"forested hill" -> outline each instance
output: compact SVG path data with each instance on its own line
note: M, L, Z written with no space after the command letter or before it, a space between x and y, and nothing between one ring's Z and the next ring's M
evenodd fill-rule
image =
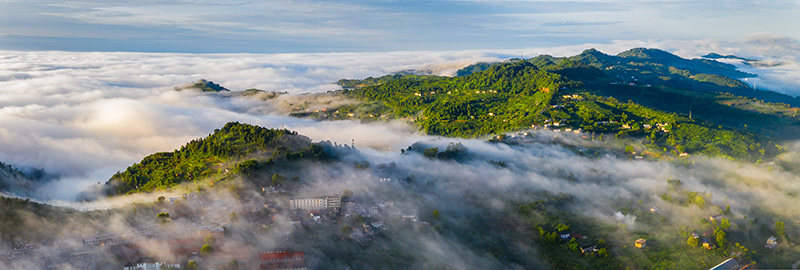
M34 186L37 181L44 181L44 171L39 169L27 172L24 172L8 164L0 162L0 191L9 192L21 196L29 196L34 189Z
M422 110L422 116L416 119L426 133L430 134L471 137L476 135L498 133L524 125L528 125L544 119L538 113L548 107L555 92L568 82L560 75L540 68L529 62L515 61L499 65L495 65L484 71L463 77L450 78L434 76L417 76L411 75L392 78L381 83L345 91L347 93L362 99L382 102L392 109L393 114L402 117L414 117ZM505 115L504 121L496 121L492 115Z
M755 90L744 83L737 80L756 76L738 70L732 65L715 61L715 54L709 54L705 58L695 59L685 59L665 51L657 49L636 48L614 55L609 55L593 49L589 49L576 56L568 57L554 57L547 55L541 55L528 60L540 66L548 66L552 64L561 64L565 61L569 63L564 66L587 66L598 70L578 69L587 74L577 74L573 71L574 79L586 82L594 82L601 81L606 83L610 80L627 83L659 85L701 92L729 93L735 95L758 99L768 102L789 104L793 106L800 106L800 99L791 96L770 91ZM465 75L481 71L497 63L479 63L461 69L457 74Z
M269 129L257 126L235 122L230 122L207 137L194 140L172 152L162 152L149 155L140 162L128 167L125 171L114 174L106 184L108 195L150 191L169 188L183 182L200 180L210 178L222 179L231 175L245 173L251 168L269 166L278 161L307 159L316 160L326 160L331 158L322 145L311 142L309 138L284 129Z
M28 199L10 198L0 197L0 244L0 249L17 241L25 240L32 241L39 241L48 236L52 237L54 232L59 230L69 219L79 219L83 217L76 217L77 210L33 202Z
M590 48L577 56L560 58L544 55L529 59L514 59L497 63L479 63L462 69L457 77L426 76L398 74L360 80L349 79L338 81L345 89L342 94L364 101L358 105L346 105L317 112L296 112L292 115L328 119L358 118L367 121L402 118L416 124L428 134L445 136L472 137L531 128L544 128L562 131L581 131L585 133L641 138L652 150L662 154L702 153L756 161L780 152L778 142L795 138L800 132L800 122L796 117L795 98L773 92L757 91L736 79L754 76L737 70L734 66L707 59L684 59L664 51L652 49L634 49L612 56Z

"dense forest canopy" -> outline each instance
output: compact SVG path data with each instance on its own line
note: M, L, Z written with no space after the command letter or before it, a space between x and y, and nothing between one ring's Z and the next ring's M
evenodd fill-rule
M329 158L322 146L312 143L309 138L284 129L269 129L257 126L235 122L230 122L205 138L193 140L180 148L170 152L162 152L153 154L146 157L140 162L128 167L125 171L114 174L108 182L112 188L109 192L113 194L120 194L155 190L168 188L183 182L196 180L238 172L258 163L271 164L277 159L299 160L305 158L323 160Z

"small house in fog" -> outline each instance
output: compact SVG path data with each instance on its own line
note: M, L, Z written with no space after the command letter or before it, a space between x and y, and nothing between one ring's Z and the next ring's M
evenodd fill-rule
M200 238L204 238L208 236L212 236L217 239L223 239L224 237L224 228L220 226L203 226L197 228L197 233Z
M771 236L771 237L767 239L765 247L770 249L774 249L776 248L778 243L777 242L777 238L773 236Z
M647 243L646 239L640 238L635 241L635 247L639 248L643 248L646 247L646 243Z
M140 263L135 266L125 267L122 269L127 270L157 270L169 268L173 268L180 269L182 268L180 264L169 264L161 262L156 262L152 263Z
M715 245L710 241L709 240L704 238L703 241L703 248L710 250L715 248Z
M598 251L597 247L595 246L587 246L585 247L580 247L581 253L583 254L587 254L592 253Z
M376 222L372 222L371 225L374 228L379 229L383 229L384 227L384 222L382 221L374 221Z

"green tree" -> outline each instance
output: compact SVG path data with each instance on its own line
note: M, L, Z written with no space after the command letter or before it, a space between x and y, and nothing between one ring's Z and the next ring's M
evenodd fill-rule
M557 232L551 232L546 235L545 240L547 243L554 244L556 243L559 236Z
M727 244L726 234L724 231L720 230L719 229L716 233L716 241L717 245L721 248L725 248Z
M691 247L693 248L698 246L699 242L699 240L698 239L691 236L689 236L687 240L687 244Z
M723 218L720 223L720 227L722 230L726 230L730 227L731 223L730 222L727 218Z
M569 230L570 226L565 224L559 223L556 227L556 230L557 228L558 232L562 232L568 230Z
M162 224L165 224L170 221L170 217L169 213L166 212L162 212L157 215L157 219L159 219Z
M578 244L575 238L573 238L568 242L568 246L573 252L577 252L578 250Z
M775 233L780 237L785 237L785 225L783 222L779 221L777 221L775 225Z
M424 156L430 158L436 158L439 152L438 147L434 147L432 148L428 148L424 150L423 155Z
M190 260L187 264L185 268L183 269L188 270L199 270L197 263L193 260Z
M201 256L206 257L210 255L214 250L214 249L211 245L207 244L206 244L201 247L200 252Z
M628 154L630 154L634 152L634 147L631 145L626 145L625 149L624 147L624 152Z
M600 248L598 251L598 255L604 258L606 258L610 257L610 255L607 249L608 248Z
M439 211L438 210L434 210L432 214L433 214L433 218L436 219L438 219L440 215Z

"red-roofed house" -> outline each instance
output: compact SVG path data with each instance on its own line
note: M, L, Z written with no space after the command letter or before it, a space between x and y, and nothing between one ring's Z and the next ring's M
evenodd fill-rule
M278 251L273 252L262 252L259 256L259 261L260 269L265 270L307 270L304 258L304 252Z

